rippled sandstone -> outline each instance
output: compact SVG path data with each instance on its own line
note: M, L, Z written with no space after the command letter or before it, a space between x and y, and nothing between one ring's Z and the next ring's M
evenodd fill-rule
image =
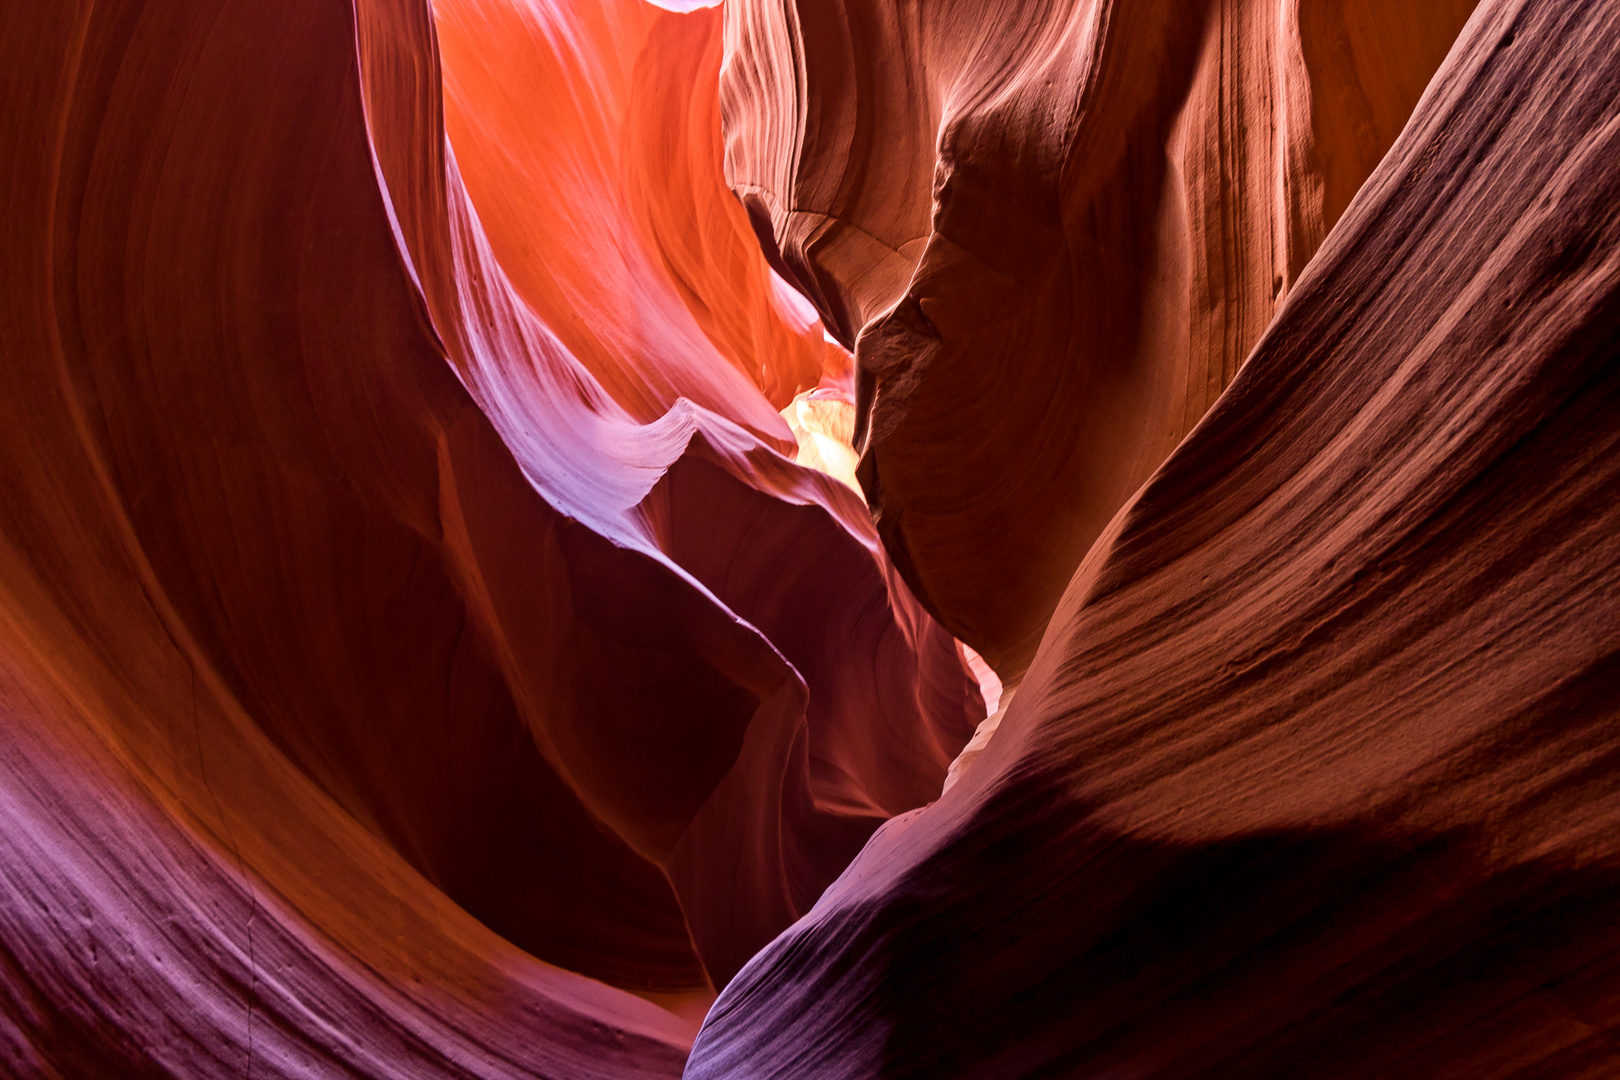
M1228 384L1346 204L1389 146L1474 5L1470 0L1434 4L1151 0L841 0L825 3L736 0L727 7L728 60L723 75L727 177L786 274L814 301L834 334L857 352L861 480L888 548L922 602L1009 680L1021 676L1070 576L1111 517L1191 429Z
M889 0L439 0L89 1L0 7L4 203L0 514L0 1075L258 1077L1612 1076L1620 1011L1616 763L1616 358L1620 351L1620 18L1602 4Z
M1620 1013L1620 728L1616 728L1620 347L1620 15L1604 5L1483 3L1405 127L1298 278L1229 388L1102 532L1069 585L997 733L936 805L888 823L807 917L776 941L720 997L695 1048L687 1077L1149 1076L1154 1077L1602 1077L1614 1074Z

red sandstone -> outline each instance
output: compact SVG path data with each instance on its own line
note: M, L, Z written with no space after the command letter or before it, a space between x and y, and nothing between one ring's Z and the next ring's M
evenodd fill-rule
M266 1077L1610 1077L1620 1070L1620 744L1615 726L1620 442L1620 15L1601 3L1197 0L284 0L72 1L3 7L0 472L0 1076Z

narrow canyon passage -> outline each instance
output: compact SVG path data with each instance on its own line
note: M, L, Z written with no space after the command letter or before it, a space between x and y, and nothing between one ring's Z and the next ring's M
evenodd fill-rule
M0 1077L1032 1078L1037 1077L1608 1077L1620 1072L1620 666L1620 455L1620 12L1596 0L698 0L26 0L0 8L1 281L0 506Z

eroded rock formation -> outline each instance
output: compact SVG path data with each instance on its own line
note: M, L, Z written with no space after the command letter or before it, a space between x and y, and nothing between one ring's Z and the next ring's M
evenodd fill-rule
M1188 432L1226 386L1348 200L1389 146L1473 6L1473 0L1426 4L1251 0L1007 0L837 0L823 4L746 0L728 6L729 59L724 74L728 178L786 272L815 303L835 335L858 352L862 435L869 440L861 474L886 544L924 604L1008 679L1021 675L1075 567L1112 516Z
M920 1077L1077 1075L1610 1076L1617 1067L1616 509L1614 401L1620 390L1620 16L1601 3L916 0L79 0L2 6L0 314L0 1076Z
M603 235L552 239L581 257L514 284L492 248L538 242L526 223L469 201L443 133L438 50L426 5L81 4L5 15L6 70L28 73L6 139L20 166L8 173L5 597L4 1059L7 1071L46 1075L259 1074L672 1075L679 1070L691 1023L591 978L653 996L709 993L813 902L881 820L931 799L983 709L956 643L921 611L887 564L860 499L843 484L782 457L796 445L777 408L848 361L779 299L741 211L722 202L715 98L664 147L616 112L567 137L585 161L616 137L659 160L600 158L601 171L554 177L547 204L574 205ZM621 3L624 21L678 31L647 42L624 97L652 116L719 63L717 13L669 14ZM569 6L527 10L531 67L548 33L605 62L623 31L592 44ZM618 98L588 70L545 69L588 113ZM651 207L645 184L656 167L677 196ZM443 6L446 27L505 11Z
M1615 725L1620 413L1620 13L1605 5L1484 3L1407 127L1303 273L1226 394L1112 522L1079 569L995 739L938 804L888 824L820 903L725 990L699 1040L687 1077L1224 1076L1602 1077L1620 1068L1620 730Z

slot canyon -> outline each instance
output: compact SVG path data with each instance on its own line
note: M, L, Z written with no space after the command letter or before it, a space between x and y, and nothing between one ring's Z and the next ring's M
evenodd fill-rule
M1620 4L1599 0L7 0L0 15L0 1078L796 1080L1620 1077Z

